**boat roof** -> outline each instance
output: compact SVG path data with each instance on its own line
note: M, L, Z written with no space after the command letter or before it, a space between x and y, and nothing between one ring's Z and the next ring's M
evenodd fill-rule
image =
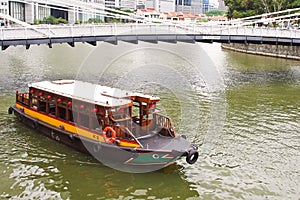
M80 100L82 101L107 107L114 107L126 105L133 103L130 97L138 96L141 97L146 98L153 101L158 101L159 97L133 92L101 85L75 80L59 80L55 81L44 81L28 84L28 86L38 89L56 94L74 99Z

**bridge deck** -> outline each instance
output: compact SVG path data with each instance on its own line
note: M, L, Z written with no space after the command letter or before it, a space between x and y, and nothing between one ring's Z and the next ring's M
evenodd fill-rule
M106 24L104 25L62 25L64 26L55 25L32 26L35 28L21 27L0 28L0 45L3 50L10 46L23 45L27 48L35 44L48 44L50 48L55 43L67 43L72 46L77 42L85 42L95 46L98 41L108 42L116 45L118 41L122 41L134 43L141 41L156 43L159 41L175 43L178 42L196 42L247 43L251 43L293 45L300 46L300 31L297 29L288 29L270 28L246 26L242 27L223 25L212 26L180 24Z

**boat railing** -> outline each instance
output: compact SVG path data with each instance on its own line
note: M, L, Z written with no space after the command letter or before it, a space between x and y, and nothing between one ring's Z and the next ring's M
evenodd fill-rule
M118 125L110 125L116 132L117 137L124 139L127 139L135 141L142 147L143 147L142 145L134 135L127 127Z
M156 118L155 116L156 122L155 120L156 125L156 129L160 129L158 130L160 134L168 136L175 137L176 133L175 128L171 119L171 118L168 117L160 114L156 114Z
M16 102L20 103L24 105L29 106L29 94L27 93L19 93L17 90L16 95Z

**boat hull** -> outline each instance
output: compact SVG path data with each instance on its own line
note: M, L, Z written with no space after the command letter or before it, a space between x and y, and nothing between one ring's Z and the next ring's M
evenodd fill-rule
M43 134L52 139L64 144L77 150L84 153L90 154L105 165L118 170L123 171L135 173L140 173L152 171L160 169L174 163L178 159L183 156L187 156L185 151L168 150L159 150L136 148L122 147L115 145L92 140L84 137L77 134L71 133L67 131L62 128L58 128L50 125L45 122L36 119L28 115L21 109L14 107L10 107L9 112L10 114L14 113L20 122L35 130L37 132Z

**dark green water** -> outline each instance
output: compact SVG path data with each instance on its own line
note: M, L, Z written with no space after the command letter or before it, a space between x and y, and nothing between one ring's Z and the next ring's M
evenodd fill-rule
M288 60L241 54L222 50L218 44L203 44L197 48L193 45L187 45L182 49L175 45L166 46L181 56L186 52L199 64L198 69L217 68L219 76L209 70L201 75L208 77L220 76L223 82L221 89L206 89L213 81L198 81L204 79L188 67L188 62L173 57L164 51L140 50L133 54L129 53L114 60L107 55L103 59L108 59L110 64L102 82L118 87L156 94L162 98L160 105L174 121L178 132L186 134L188 138L200 147L200 158L196 164L188 166L183 159L173 165L161 170L143 174L129 174L106 167L90 156L78 152L43 136L19 123L15 117L7 114L7 108L15 103L14 90L24 90L28 83L48 79L74 79L82 74L85 65L81 66L82 62L94 48L87 45L77 45L75 49L65 45L58 45L50 49L44 46L34 46L27 50L21 47L11 47L0 53L0 189L0 199L146 199L299 199L300 193L300 62ZM151 66L142 70L127 69L132 64L136 66ZM179 73L184 82L171 70L164 71L168 64ZM121 45L110 47L104 51L120 51ZM101 65L103 57L99 54L100 61L91 60L85 61ZM130 79L130 83L145 81L142 85L134 86L125 81ZM181 86L186 83L191 87Z

